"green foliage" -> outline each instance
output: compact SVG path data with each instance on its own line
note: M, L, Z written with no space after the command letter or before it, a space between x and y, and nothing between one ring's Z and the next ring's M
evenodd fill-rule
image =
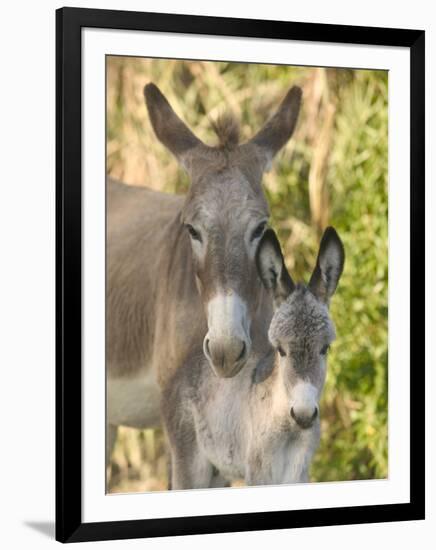
M229 108L240 118L242 138L247 140L264 122L290 86L297 83L303 87L303 106L296 135L277 158L270 173L265 175L264 184L271 209L272 225L277 229L291 274L297 280L307 280L314 266L321 232L326 225L334 225L343 240L346 253L345 269L336 294L332 299L331 312L336 325L337 339L330 351L327 379L321 408L322 440L312 466L311 476L314 481L349 480L387 477L388 464L388 189L388 75L383 71L332 69L227 63L182 62L115 58L108 62L108 168L111 173L131 183L143 184L172 191L184 191L189 183L172 158L156 140L151 130L143 104L142 87L150 79L159 85L180 114L205 142L212 144L216 141L208 121Z
M387 440L388 360L388 200L387 192L388 156L388 143L387 74L383 72L359 71L340 99L340 109L337 115L333 149L328 180L334 202L330 221L342 236L347 255L345 270L337 294L332 303L332 313L336 322L338 337L331 354L328 379L325 391L326 420L327 428L324 432L323 443L313 468L314 477L325 480L338 479L382 478L387 476L388 458Z

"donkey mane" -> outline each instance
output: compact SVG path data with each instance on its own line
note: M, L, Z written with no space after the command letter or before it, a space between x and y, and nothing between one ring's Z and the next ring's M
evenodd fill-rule
M227 112L219 116L215 121L211 121L211 125L213 130L217 136L219 141L218 148L221 149L230 150L234 149L238 146L240 137L240 124L236 117L231 113Z

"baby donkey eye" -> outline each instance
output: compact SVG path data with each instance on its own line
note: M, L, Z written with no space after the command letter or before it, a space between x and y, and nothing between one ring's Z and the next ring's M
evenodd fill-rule
M284 357L286 354L282 347L278 345L277 350L280 355L280 356Z
M320 354L324 356L328 353L330 347L329 345L325 345L321 350Z

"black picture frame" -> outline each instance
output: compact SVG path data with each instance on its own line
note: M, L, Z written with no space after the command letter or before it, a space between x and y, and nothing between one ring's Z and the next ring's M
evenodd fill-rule
M56 465L56 540L67 542L152 537L302 527L425 519L424 494L425 406L424 399L424 202L425 168L424 164L425 58L425 31L412 30L194 16L71 8L61 8L56 13L56 247ZM82 210L81 167L81 58L82 44L81 31L83 27L276 39L392 46L409 48L411 68L410 81L410 120L411 264L411 306L410 377L411 415L410 420L410 503L256 513L87 523L82 523L82 430L81 376L82 348Z

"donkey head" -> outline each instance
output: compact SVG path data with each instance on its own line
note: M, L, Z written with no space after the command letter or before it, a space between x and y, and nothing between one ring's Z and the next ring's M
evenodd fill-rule
M325 380L326 358L329 346L335 337L335 329L328 310L329 301L336 288L343 269L344 261L344 249L341 241L335 230L329 226L324 233L321 242L315 269L307 287L301 284L295 285L286 269L279 243L274 232L270 229L265 232L257 252L257 262L260 276L264 284L271 292L274 298L275 310L269 329L269 340L277 351L280 371L284 385L289 412L293 420L300 428L309 428L318 416L320 397Z
M232 377L244 366L251 349L250 326L262 292L255 263L256 248L266 228L269 212L261 184L262 174L268 167L276 153L283 147L294 131L301 102L301 90L295 86L289 91L275 114L251 140L239 145L238 125L230 117L216 124L215 130L220 140L220 146L210 147L201 142L175 113L156 85L148 84L144 91L150 118L157 137L175 156L190 176L191 184L182 213L182 221L191 242L193 264L196 280L207 318L208 330L203 343L204 352L215 373L222 377Z

